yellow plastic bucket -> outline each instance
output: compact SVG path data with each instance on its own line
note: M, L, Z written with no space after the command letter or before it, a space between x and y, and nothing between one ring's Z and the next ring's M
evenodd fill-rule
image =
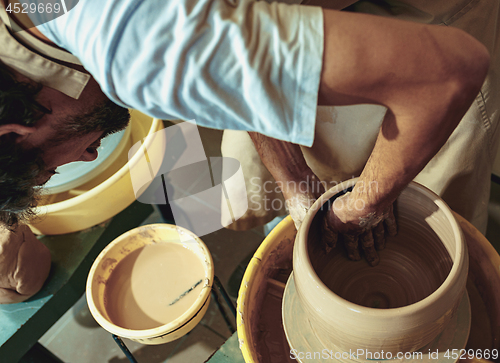
M278 290L283 290L286 284L277 279L276 275L282 273L287 276L287 271L291 271L291 258L296 232L293 221L289 215L275 227L264 240L252 258L244 274L237 301L237 330L240 348L246 363L258 363L263 361L259 349L261 333L258 323L262 310L262 304L268 289L268 285L276 285Z
M150 173L150 170L142 170L145 166L141 160L144 156L138 152L129 160L128 155L129 149L136 143L144 139L142 146L151 152L164 154L165 143L159 142L154 132L163 129L163 121L149 117L137 111L131 111L131 117L130 132L127 143L123 146L121 153L111 165L90 181L72 190L56 194L48 195L43 198L40 205L37 209L37 216L30 222L30 227L34 233L49 235L70 233L86 229L110 219L134 202L136 198L133 187L130 174L132 170L137 173Z
M105 329L111 333L140 343L153 345L170 342L183 336L194 328L203 317L209 305L214 277L213 261L210 252L200 238L184 228L168 224L153 224L135 228L123 234L108 245L99 255L92 265L87 280L86 293L89 309L96 321ZM158 253L157 249L147 255L145 248L163 247L168 247L167 254ZM176 263L175 273L171 273L172 268L165 261ZM153 310L148 304L153 298L156 303ZM152 281L154 285L144 288L148 281ZM179 281L181 275L185 277L183 281ZM123 269L123 262L128 267ZM120 320L119 316L126 317ZM117 310L122 310L118 315Z

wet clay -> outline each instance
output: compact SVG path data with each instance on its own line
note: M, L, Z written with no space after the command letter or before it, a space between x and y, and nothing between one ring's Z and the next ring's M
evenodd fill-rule
M432 230L424 228L416 222L401 216L398 222L399 230L397 237L387 236L386 249L379 251L380 263L375 267L369 266L365 260L357 261L350 261L340 245L325 256L320 253L311 254L312 264L319 277L329 289L341 297L356 304L372 308L395 308L409 305L418 302L433 293L445 280L451 269L453 262L447 250L439 238Z
M178 318L194 304L204 285L198 282L205 279L205 271L201 260L196 254L181 244L175 243L157 243L142 247L132 252L117 264L106 284L105 295L105 307L111 321L115 324L124 328L138 330L155 328L168 323Z

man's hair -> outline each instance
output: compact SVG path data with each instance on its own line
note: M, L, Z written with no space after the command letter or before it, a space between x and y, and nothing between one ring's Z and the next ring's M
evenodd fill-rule
M51 113L51 111L38 103L35 98L43 86L38 84L17 81L14 74L10 72L4 64L0 60L0 124L15 123L27 126L32 125L47 113Z
M39 150L23 151L8 134L0 137L0 221L9 226L15 225L20 217L24 219L32 214L32 208L36 205L37 177L44 166ZM0 61L0 125L16 123L27 126L33 125L46 114L52 112L36 102L36 96L43 86L19 81Z
M15 138L11 135L5 135L0 138L0 222L9 226L14 226L20 219L25 220L34 215L33 210L37 203L37 197L41 188L38 186L40 173L46 169L43 159L43 149L33 149L25 150L15 143ZM38 84L18 81L14 74L0 61L0 125L14 123L28 126L32 126L46 114L53 112L39 104L36 100L37 95L44 86ZM108 100L85 113L78 115L71 116L56 125L60 139L51 140L52 144L66 141L74 137L80 137L88 133L98 131L103 132L103 136L122 130L127 126L130 118L129 111Z

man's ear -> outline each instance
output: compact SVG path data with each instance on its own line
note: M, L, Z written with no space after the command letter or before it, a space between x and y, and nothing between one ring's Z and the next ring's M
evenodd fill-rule
M17 134L19 136L24 137L29 135L37 130L33 127L26 126L18 124L3 124L5 125L0 125L0 137L11 133Z

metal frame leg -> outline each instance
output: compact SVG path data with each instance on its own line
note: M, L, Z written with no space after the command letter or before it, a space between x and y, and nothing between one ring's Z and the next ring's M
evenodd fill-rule
M227 305L230 309L235 318L236 318L236 308L232 302L230 298L219 279L217 276L214 276L214 284L217 289L221 294L223 297Z
M220 301L219 295L221 295L225 301L232 314L236 319L236 309L233 304L223 286L218 277L214 275L214 283L212 287L212 295L217 306L229 329L232 335L236 331L232 323Z
M137 361L129 350L124 343L122 339L118 336L114 334L112 334L113 338L130 362L134 363L138 363Z

